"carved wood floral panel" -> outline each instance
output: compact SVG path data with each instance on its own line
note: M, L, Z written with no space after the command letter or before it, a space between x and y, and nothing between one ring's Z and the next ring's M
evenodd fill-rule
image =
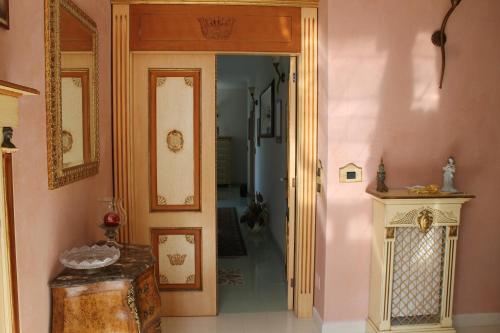
M165 228L163 229L152 229L152 238L153 250L158 261L156 271L160 289L167 290L201 289L201 229L175 229Z
M169 69L167 70L150 70L150 141L151 145L150 154L150 188L150 205L152 211L187 211L200 210L200 144L199 137L200 115L199 105L200 101L200 70L175 70Z

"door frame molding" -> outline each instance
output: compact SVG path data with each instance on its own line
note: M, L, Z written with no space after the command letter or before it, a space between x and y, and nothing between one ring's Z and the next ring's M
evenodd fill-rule
M114 195L122 199L129 217L134 216L131 161L133 129L130 106L131 92L131 52L129 44L130 32L130 4L192 4L282 6L301 7L301 53L285 55L298 56L297 119L296 199L295 268L295 290L294 311L298 318L312 318L313 307L315 258L316 195L317 143L318 81L318 11L318 0L210 0L200 1L150 0L112 0L112 28L113 136L113 145ZM133 223L127 223L120 236L120 241L127 243L133 239ZM244 54L276 54L267 52L244 52ZM208 52L214 54L234 54L234 52Z

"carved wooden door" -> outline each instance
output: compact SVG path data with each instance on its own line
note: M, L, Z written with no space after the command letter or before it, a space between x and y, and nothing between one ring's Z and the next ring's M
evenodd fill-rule
M216 314L216 208L215 149L216 145L215 98L215 55L196 55L150 54L133 53L132 58L132 103L131 108L132 158L133 216L129 216L132 242L142 244L151 244L157 260L156 274L161 294L163 316L196 316Z

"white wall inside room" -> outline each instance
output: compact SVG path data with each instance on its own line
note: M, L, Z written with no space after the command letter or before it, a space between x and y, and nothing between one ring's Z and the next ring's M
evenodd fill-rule
M225 136L239 131L245 134L244 140L245 146L243 151L244 155L241 160L247 161L247 119L250 112L250 99L248 93L248 87L255 87L255 98L258 100L261 93L273 80L277 81L277 75L273 66L273 56L219 56L218 61L218 107L220 130L220 134ZM287 139L286 134L287 122L289 57L280 57L280 71L285 72L288 81L280 84L279 92L275 90L275 101L282 100L282 143L277 143L275 137L269 138L261 138L260 145L256 147L255 166L255 191L261 192L268 205L270 220L269 227L284 259L285 245L286 184L279 180L286 176L286 157ZM241 94L241 103L245 106L244 119L244 130L235 129L237 123L229 121L232 117L228 116L227 121L223 119L227 112L240 104L232 99ZM259 114L259 104L256 108L256 114ZM245 168L245 178L247 174L247 168Z
M240 184L247 183L247 92L247 88L238 84L228 84L219 85L217 96L217 125L219 129L219 136L227 137L231 137L231 184Z
M255 185L256 191L261 192L269 207L270 225L271 232L275 239L284 258L286 242L286 222L285 218L286 214L286 184L279 179L287 176L286 156L287 138L286 134L287 124L288 86L288 80L284 83L280 82L279 92L275 90L275 103L281 99L282 105L282 143L277 143L275 137L269 138L261 138L260 142L260 146L257 147L255 163L256 167L255 178ZM273 59L270 57L266 57L266 65L258 68L255 84L256 90L256 95L259 95L269 84L274 78L276 88L277 86L277 76L272 65ZM289 57L281 57L279 69L284 72L288 79L289 65ZM260 106L257 106L257 113Z

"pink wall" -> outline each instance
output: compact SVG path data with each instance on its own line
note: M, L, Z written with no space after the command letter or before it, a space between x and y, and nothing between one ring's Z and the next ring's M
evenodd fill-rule
M101 162L99 175L49 192L47 181L45 87L44 38L44 1L18 0L10 2L11 27L9 31L0 29L0 79L6 80L36 88L41 91L41 96L21 98L20 126L15 132L14 141L21 150L14 155L14 189L17 253L20 299L21 332L28 333L47 332L49 328L50 310L50 293L47 283L61 268L57 258L61 251L89 241L96 235L97 224L93 212L98 197L110 196L112 192L111 159L111 116L110 15L110 4L97 0L75 0L77 4L96 21L99 31L100 102L100 144Z
M448 155L455 155L458 167L456 182L458 188L476 194L478 198L464 207L457 262L455 314L500 312L500 241L500 221L494 208L498 205L500 158L500 130L500 97L498 90L500 79L500 45L498 41L500 2L496 0L464 1L450 21L448 29L448 64L444 88L441 92L437 87L440 64L440 52L430 43L430 35L438 27L450 3L446 0L322 0L320 11L321 38L329 42L320 49L320 73L327 70L328 78L320 74L320 83L329 85L320 89L320 147L327 147L327 152L320 150L320 157L327 160L327 193L318 199L318 272L324 282L316 293L316 306L325 321L363 320L367 316L368 300L371 230L371 200L364 190L374 184L378 161L384 155L390 188L414 184L441 184L441 169ZM364 183L348 185L338 183L338 168L350 162L363 166L365 178Z
M318 84L319 90L318 95L319 99L318 126L318 157L321 161L324 168L322 175L322 189L317 198L316 252L315 271L315 279L314 306L322 317L324 317L325 301L325 291L326 247L326 235L328 203L327 201L328 189L328 134L328 102L329 80L329 63L328 55L329 51L328 30L329 1L320 1L318 11L319 31L318 60L318 65L320 69L318 79Z

